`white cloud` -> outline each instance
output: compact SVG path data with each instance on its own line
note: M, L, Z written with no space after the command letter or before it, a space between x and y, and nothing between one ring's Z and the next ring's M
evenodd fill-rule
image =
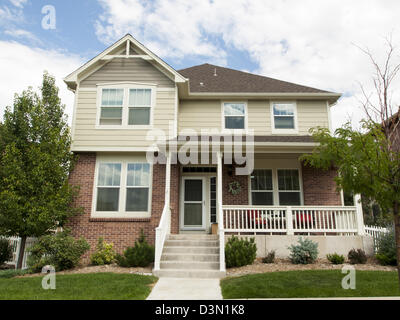
M21 8L25 7L23 6L29 1L25 0L10 0L11 3L15 6Z
M32 43L41 44L42 44L42 41L31 32L21 29L8 29L4 31L4 34L11 36L15 38L24 38L31 41Z
M73 93L67 90L66 86L62 79L72 71L84 63L80 57L57 51L49 51L37 48L33 48L20 44L16 42L0 41L0 63L1 67L0 82L0 114L3 115L6 106L12 106L15 92L19 94L31 85L36 91L41 84L44 70L46 70L56 78L56 83L60 90L59 93L63 103L66 104L66 112L69 117L69 121L71 124L74 98Z
M372 90L370 79L373 71L367 57L351 43L369 47L380 60L383 56L383 38L393 32L395 44L400 41L400 30L396 29L400 4L398 0L355 0L351 1L337 0L316 1L312 0L297 1L233 0L199 1L161 0L152 1L134 0L98 0L105 10L96 23L96 33L100 40L108 44L129 32L162 57L180 59L186 56L200 56L205 61L224 64L228 55L224 48L234 48L248 52L253 61L259 65L259 69L254 71L267 76L346 94L332 110L334 127L338 126L347 120L346 114L352 115L354 123L362 117L357 99L361 95L357 82L364 83L368 92ZM223 48L214 41L215 36L224 43Z

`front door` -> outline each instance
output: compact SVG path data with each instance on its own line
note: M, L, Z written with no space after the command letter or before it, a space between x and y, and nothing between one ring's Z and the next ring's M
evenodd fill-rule
M189 230L205 230L205 187L204 178L200 177L183 177L183 214L181 215L182 219L181 223L182 229Z

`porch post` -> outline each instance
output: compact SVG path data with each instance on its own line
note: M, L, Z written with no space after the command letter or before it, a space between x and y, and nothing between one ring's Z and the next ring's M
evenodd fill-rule
M170 207L170 191L171 171L171 152L169 151L167 155L166 169L165 186L165 206L167 206L168 210ZM171 232L171 215L170 210L167 211L169 211L168 218L168 224L167 233L170 234Z
M355 206L356 206L357 225L357 230L358 230L357 234L360 235L365 235L364 224L363 215L363 211L362 207L361 198L360 194L356 194L354 197Z
M293 218L292 209L289 205L289 207L287 207L286 213L287 231L287 235L294 235L293 224Z
M218 160L217 169L217 188L218 210L218 231L219 235L220 255L220 271L224 273L226 269L225 266L225 243L224 226L222 202L223 201L222 192L223 188L222 187L222 165L223 167L222 159L222 155L221 151L217 151L217 162Z

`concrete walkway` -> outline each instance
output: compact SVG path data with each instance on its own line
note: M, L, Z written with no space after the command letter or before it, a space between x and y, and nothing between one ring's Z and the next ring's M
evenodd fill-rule
M220 279L209 279L187 278L173 278L161 277L146 300L222 300L222 297L220 285Z

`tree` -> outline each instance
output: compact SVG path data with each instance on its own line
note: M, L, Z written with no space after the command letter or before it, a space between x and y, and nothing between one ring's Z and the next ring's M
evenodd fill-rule
M336 180L339 189L361 194L376 201L382 209L391 211L394 219L397 249L398 276L400 285L400 157L399 149L400 142L396 131L400 129L398 118L400 110L395 110L391 103L390 94L391 85L400 68L400 64L393 65L393 56L395 51L390 39L386 41L388 48L384 65L379 65L369 50L362 49L369 57L375 70L373 79L376 102L372 101L372 95L366 95L366 91L362 88L365 100L363 106L367 117L361 121L361 128L357 130L348 123L335 131L333 136L328 129L320 128L312 129L313 137L319 144L311 154L300 157L307 164L318 168L327 169L333 166L339 171Z
M65 222L67 218L80 212L81 208L75 208L71 205L78 191L76 187L69 186L68 177L74 165L74 155L70 152L71 141L69 128L64 113L65 106L61 104L54 78L45 71L41 89L41 95L34 93L31 87L20 95L15 95L13 109L7 107L4 114L4 122L0 127L0 234L8 236L17 236L21 238L20 251L18 259L17 268L21 268L25 245L27 237L37 237L50 233Z

